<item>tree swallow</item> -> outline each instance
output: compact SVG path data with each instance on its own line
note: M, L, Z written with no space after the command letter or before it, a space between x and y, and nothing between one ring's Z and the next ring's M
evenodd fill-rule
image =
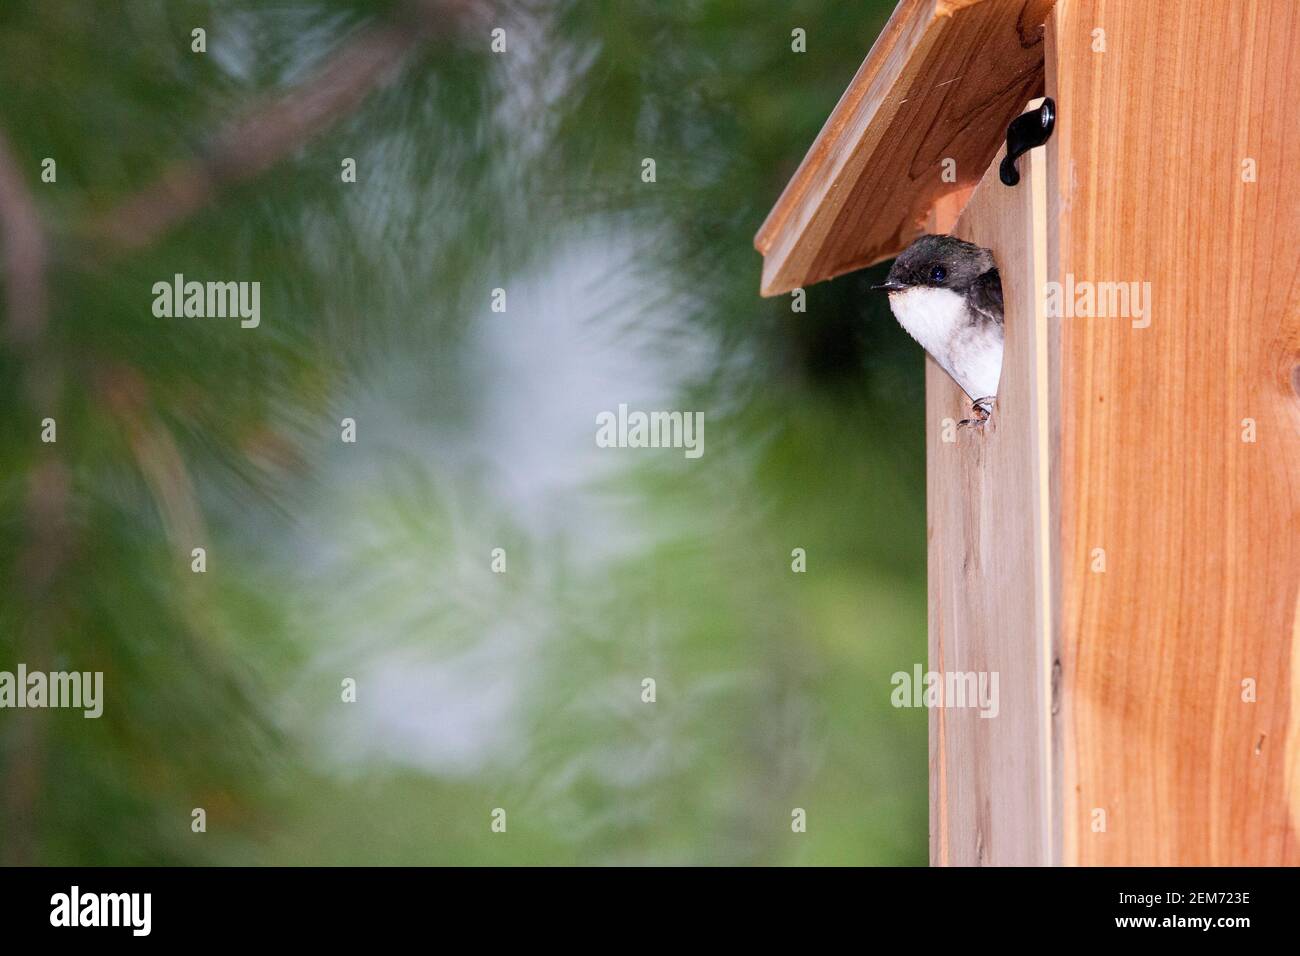
M888 292L891 310L902 326L972 399L975 418L961 421L961 425L982 426L992 411L1000 375L1003 353L1003 298L999 275L991 251L948 235L922 235L897 257L885 282L872 288Z

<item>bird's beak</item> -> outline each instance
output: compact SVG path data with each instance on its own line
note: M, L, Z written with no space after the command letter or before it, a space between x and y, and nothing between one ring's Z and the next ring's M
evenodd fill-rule
M871 286L872 291L883 291L890 293L903 290L907 287L902 283L895 280L887 280L886 282Z

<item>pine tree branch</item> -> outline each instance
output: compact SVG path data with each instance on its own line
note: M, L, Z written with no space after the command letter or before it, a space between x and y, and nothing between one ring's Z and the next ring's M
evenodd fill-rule
M0 266L3 270L6 314L4 332L23 360L23 386L31 412L54 416L60 378L42 339L48 320L48 241L41 215L6 135L0 130ZM14 648L33 669L43 669L52 658L59 613L46 600L69 551L69 531L66 518L70 489L69 471L50 446L43 447L28 472L22 552L17 563L18 580L14 592L21 602ZM31 864L35 859L36 812L42 787L48 718L42 712L25 711L14 718L6 746L4 812L7 836L3 849L3 862L8 865ZM38 417L32 416L30 433L35 441Z
M357 108L376 89L393 76L409 53L454 17L475 8L474 0L406 0L392 20L364 29L300 85L260 105L224 128L200 157L174 162L161 177L89 223L89 236L105 242L107 255L129 252L154 243L216 198L221 189L255 178ZM0 265L4 275L5 333L23 361L23 385L33 419L56 416L62 389L62 361L47 341L49 240L40 212L6 136L0 131ZM44 669L52 658L63 612L53 594L73 547L70 513L71 475L52 444L40 449L27 473L28 494L24 504L26 535L17 563L26 615L16 636L17 650L34 669ZM5 757L3 864L28 865L36 861L37 813L43 786L47 723L40 712L26 711L11 723ZM189 509L153 488L166 518L173 511L171 524L192 525ZM142 463L142 470L156 480L166 471L168 492L176 461L152 471ZM144 451L156 456L157 446Z
M45 273L48 261L48 244L39 212L4 133L0 131L0 239L3 243L2 267L5 280L6 330L12 342L19 346L30 346L41 334L46 324L48 305L45 283Z
M473 5L462 0L410 0L393 20L368 27L331 56L299 85L254 107L219 131L200 157L176 161L155 181L125 199L89 224L89 236L109 244L113 252L129 252L152 244L214 200L223 188L251 180L288 156L335 123L355 111L367 97L397 74L408 54Z

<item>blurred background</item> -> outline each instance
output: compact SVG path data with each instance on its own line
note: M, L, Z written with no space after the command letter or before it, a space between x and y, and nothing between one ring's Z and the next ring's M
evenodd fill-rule
M4 313L0 354L0 669L104 671L104 716L93 721L72 710L0 710L0 861L17 864L925 864L927 839L925 711L890 707L891 675L926 660L922 355L867 289L880 269L809 288L804 313L786 296L763 301L752 237L889 16L890 2L335 0L125 1L5 0L0 6L0 281ZM174 277L261 282L261 326L242 330L237 319L154 317L152 285ZM597 448L595 416L619 406L704 412L704 451ZM206 548L207 572L191 571L192 548ZM806 810L807 833L791 832L793 808ZM43 419L57 421L57 442L40 441ZM507 832L491 832L493 809L507 811ZM342 419L356 420L356 443L341 441ZM191 830L193 808L206 810L206 833ZM793 549L806 549L806 572L792 572ZM656 701L642 702L642 679L656 680Z

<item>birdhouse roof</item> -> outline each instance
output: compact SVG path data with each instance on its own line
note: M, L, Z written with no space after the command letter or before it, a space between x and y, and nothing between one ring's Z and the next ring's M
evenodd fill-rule
M756 236L755 245L764 258L761 291L765 296L782 293L893 257L923 232L937 203L969 195L1004 142L1007 126L1031 99L1044 93L1044 44L1042 27L1054 0L902 0Z

